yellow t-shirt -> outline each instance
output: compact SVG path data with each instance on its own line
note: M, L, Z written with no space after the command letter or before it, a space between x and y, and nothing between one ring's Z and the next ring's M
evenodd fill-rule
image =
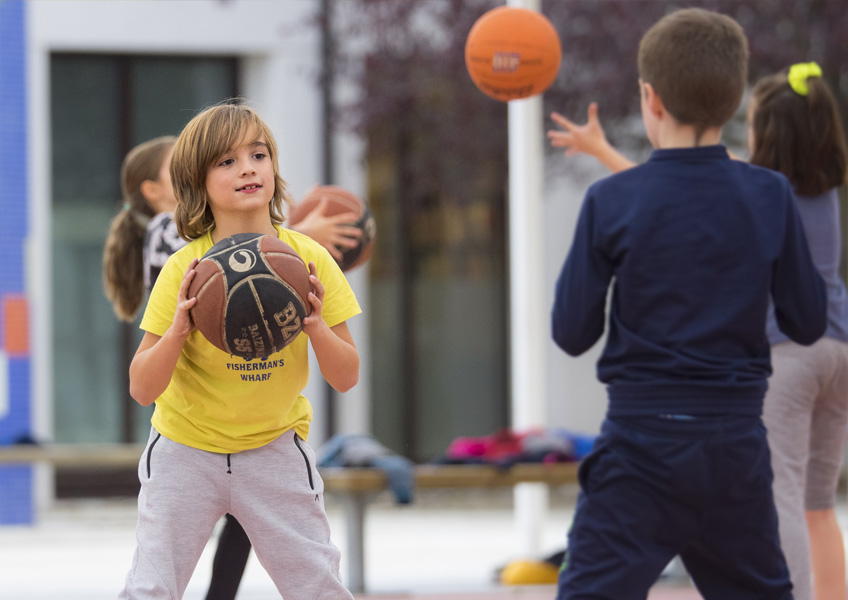
M266 359L249 361L229 354L214 346L196 329L185 342L168 387L156 401L152 424L158 431L170 439L195 448L220 453L231 453L263 446L291 428L303 439L307 439L312 413L310 402L301 394L309 378L308 336L302 333L289 345ZM278 228L278 237L293 248L308 266L310 261L316 265L318 278L325 287L322 317L331 328L362 312L345 277L326 249L309 237L284 228ZM192 259L201 257L214 245L208 233L175 252L164 266L154 286L140 326L144 330L160 336L172 325L180 283Z

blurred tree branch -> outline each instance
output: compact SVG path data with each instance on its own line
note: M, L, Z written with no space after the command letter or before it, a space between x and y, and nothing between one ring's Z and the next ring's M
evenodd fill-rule
M414 180L445 186L458 192L471 164L484 171L486 162L506 176L507 112L504 105L483 95L472 83L464 67L464 46L467 33L479 15L503 2L488 0L348 0L335 4L344 17L338 19L335 34L343 47L349 41L348 50L336 53L337 72L364 92L358 99L339 107L343 126L363 132L413 117L418 122L414 130L428 133L413 137L417 165ZM644 137L626 125L639 115L636 57L640 37L658 18L675 9L694 6L720 11L733 17L744 27L750 43L750 81L802 61L817 60L839 99L844 120L848 114L848 12L845 0L685 0L674 2L651 0L543 0L542 9L560 33L564 59L557 79L544 96L545 114L555 109L580 121L590 101L599 101L604 125L613 144ZM455 180L458 169L465 173Z

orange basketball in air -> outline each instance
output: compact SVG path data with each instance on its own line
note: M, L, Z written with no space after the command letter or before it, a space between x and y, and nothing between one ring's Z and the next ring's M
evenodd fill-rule
M475 22L468 35L465 48L465 61L470 77L479 89L494 99L505 102L510 100L530 97L541 93L551 85L558 72L561 60L561 46L559 36L550 21L540 13L520 7L500 6L485 13Z

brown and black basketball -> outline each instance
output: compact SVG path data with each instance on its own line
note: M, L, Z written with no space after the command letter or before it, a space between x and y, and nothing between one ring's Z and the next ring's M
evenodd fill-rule
M324 213L327 217L351 212L358 216L352 224L362 232L358 245L352 248L337 247L342 254L342 259L336 261L343 271L348 271L364 263L370 258L376 238L376 221L366 202L358 196L340 187L325 185L316 187L305 196L292 210L290 216L290 224L295 225L301 221L326 197L327 203Z
M202 334L214 345L225 352L248 360L267 357L290 344L303 329L303 319L311 313L308 295L312 290L307 267L301 258L289 245L274 237L258 234L238 234L217 242L196 265L196 273L189 290L189 297L196 297L197 301L190 311L193 321Z

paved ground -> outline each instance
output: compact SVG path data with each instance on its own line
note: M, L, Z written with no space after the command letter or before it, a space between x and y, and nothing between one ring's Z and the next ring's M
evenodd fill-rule
M505 600L549 600L554 596L552 586L508 588L495 583L495 570L515 557L514 527L509 495L482 495L475 497L432 494L420 497L413 507L398 507L388 498L380 500L370 509L366 523L366 580L370 594L358 596L362 599ZM94 600L115 598L134 551L135 499L64 501L41 514L35 526L0 527L0 597L4 600ZM266 573L252 556L239 593L239 600L272 600L279 597ZM568 498L553 502L544 539L544 553L559 549L572 514ZM203 600L215 546L213 540L205 551L184 600ZM330 497L326 502L336 545L345 548L343 515L338 504ZM671 588L658 589L652 600L688 600L698 596L670 595Z
M366 524L366 579L370 594L357 597L363 600L552 600L553 586L509 588L495 584L495 570L516 557L513 516L509 496L457 497L439 494L424 497L412 507L397 507L388 498L371 507ZM37 525L24 527L0 527L0 597L4 600L84 600L115 599L134 551L135 499L64 501L42 514ZM570 498L553 498L543 542L543 552L559 550L572 515ZM273 600L279 597L266 573L252 556L239 595L239 600ZM656 586L649 600L696 600L700 598L685 578L671 576ZM184 600L203 600L214 554L214 538L201 559ZM335 544L344 549L344 521L339 505L328 497L327 503Z

